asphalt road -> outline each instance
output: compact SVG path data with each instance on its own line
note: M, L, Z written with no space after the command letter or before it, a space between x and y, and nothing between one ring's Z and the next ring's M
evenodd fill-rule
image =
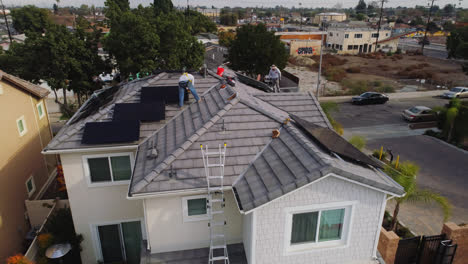
M430 107L442 106L449 101L445 99L428 97L422 98L392 100L383 105L356 106L349 103L339 104L340 110L332 115L344 127L344 135L347 139L353 135L362 135L368 140L366 149L379 149L381 145L386 149L391 148L395 156L400 155L400 161L411 160L421 167L417 180L419 187L433 190L447 197L454 207L451 220L457 223L468 222L468 186L468 153L433 138L421 135L426 129L412 130L408 128L408 124L400 116L401 111L415 105L422 105ZM405 205L400 212L400 220L416 233L430 235L439 233L443 222L441 210L434 204L429 205L419 203ZM391 202L386 210L393 210Z
M425 45L424 51L424 55L431 57L443 59L446 59L448 54L445 46L443 45L432 44L428 45ZM403 50L414 50L422 48L420 44L418 44L418 40L411 38L401 38L399 42L398 47Z

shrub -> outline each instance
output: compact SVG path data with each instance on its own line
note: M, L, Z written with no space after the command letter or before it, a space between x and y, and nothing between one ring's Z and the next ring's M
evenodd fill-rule
M381 70L386 71L390 70L390 67L388 65L382 64L377 66L381 69Z
M361 71L360 67L358 66L352 66L354 67L350 67L346 69L346 72L351 73L360 73Z
M343 80L346 76L346 72L342 69L337 67L327 67L324 72L325 76L326 76L327 80L332 81L339 82Z
M21 254L17 254L19 255L12 256L8 258L6 264L33 264L33 262L28 259L23 255Z
M378 87L376 90L376 91L382 93L391 93L395 92L395 91L394 87L393 87L389 85L385 85L381 87Z
M45 233L38 235L37 240L38 238L38 244L40 248L45 250L46 249L53 244L53 242L54 238L53 238L52 234L48 233Z
M367 82L361 80L359 81L343 80L341 83L344 87L348 89L348 94L352 95L356 95L361 94L367 91L368 91L368 87Z
M376 149L378 150L374 150L372 156L373 156L378 159L379 159L380 151L381 150ZM383 151L382 154L382 160L385 160L387 157L387 152Z
M357 136L350 137L349 143L350 143L355 147L360 150L362 150L366 145L366 141L364 137L355 135Z
M382 86L382 82L378 80L372 82L372 86L377 87L378 87Z

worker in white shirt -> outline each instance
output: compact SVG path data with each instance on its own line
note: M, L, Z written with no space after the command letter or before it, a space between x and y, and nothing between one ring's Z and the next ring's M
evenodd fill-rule
M179 106L182 107L184 103L184 100L185 90L190 90L196 101L198 102L201 100L196 91L194 87L194 76L185 71L185 69L184 68L183 74L180 76L178 86L179 84Z
M281 71L273 64L270 68L269 75L268 75L270 79L273 84L274 93L275 92L279 92L279 83L281 79Z

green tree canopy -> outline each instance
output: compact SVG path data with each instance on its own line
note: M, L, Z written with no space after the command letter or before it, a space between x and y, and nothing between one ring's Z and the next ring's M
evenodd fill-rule
M229 49L229 53L228 58L233 69L236 70L244 71L250 75L263 74L267 74L271 65L275 64L281 69L285 68L289 55L284 45L280 40L278 36L275 36L273 32L269 32L264 24L254 25L248 24L238 28L236 36Z
M237 14L231 13L227 13L225 14L221 14L220 17L220 24L228 26L236 26L238 21L238 19Z
M122 14L130 10L129 0L106 0L105 2L105 6L104 13L106 17L110 22L111 27L113 23L117 23Z
M451 31L449 36L446 39L446 47L448 51L448 57L451 58L459 58L468 59L468 53L467 53L465 48L463 48L468 41L468 26L466 26L461 28L457 28Z
M13 26L15 30L21 33L34 32L38 32L43 33L47 27L51 22L49 16L49 12L47 9L39 8L29 5L21 8L13 9L11 13L13 21Z
M192 35L196 35L196 34L209 32L214 34L217 30L216 24L208 17L204 15L199 12L192 10L188 10L188 12L185 12L187 23L190 27L190 31Z
M171 0L154 0L153 5L155 14L158 15L162 13L162 14L166 14L172 12L173 10L173 4Z
M355 6L356 13L361 14L361 13L364 14L366 13L366 10L367 6L364 0L359 0L359 1L356 7Z

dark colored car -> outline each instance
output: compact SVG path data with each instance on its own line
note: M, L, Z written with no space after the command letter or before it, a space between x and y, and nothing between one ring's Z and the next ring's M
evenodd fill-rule
M407 120L411 122L423 122L436 121L437 119L437 113L433 111L429 108L424 106L415 106L413 107L403 111L402 113L402 117Z
M384 94L373 92L366 92L358 96L353 97L352 99L352 103L361 105L366 104L383 104L385 103L390 99Z

